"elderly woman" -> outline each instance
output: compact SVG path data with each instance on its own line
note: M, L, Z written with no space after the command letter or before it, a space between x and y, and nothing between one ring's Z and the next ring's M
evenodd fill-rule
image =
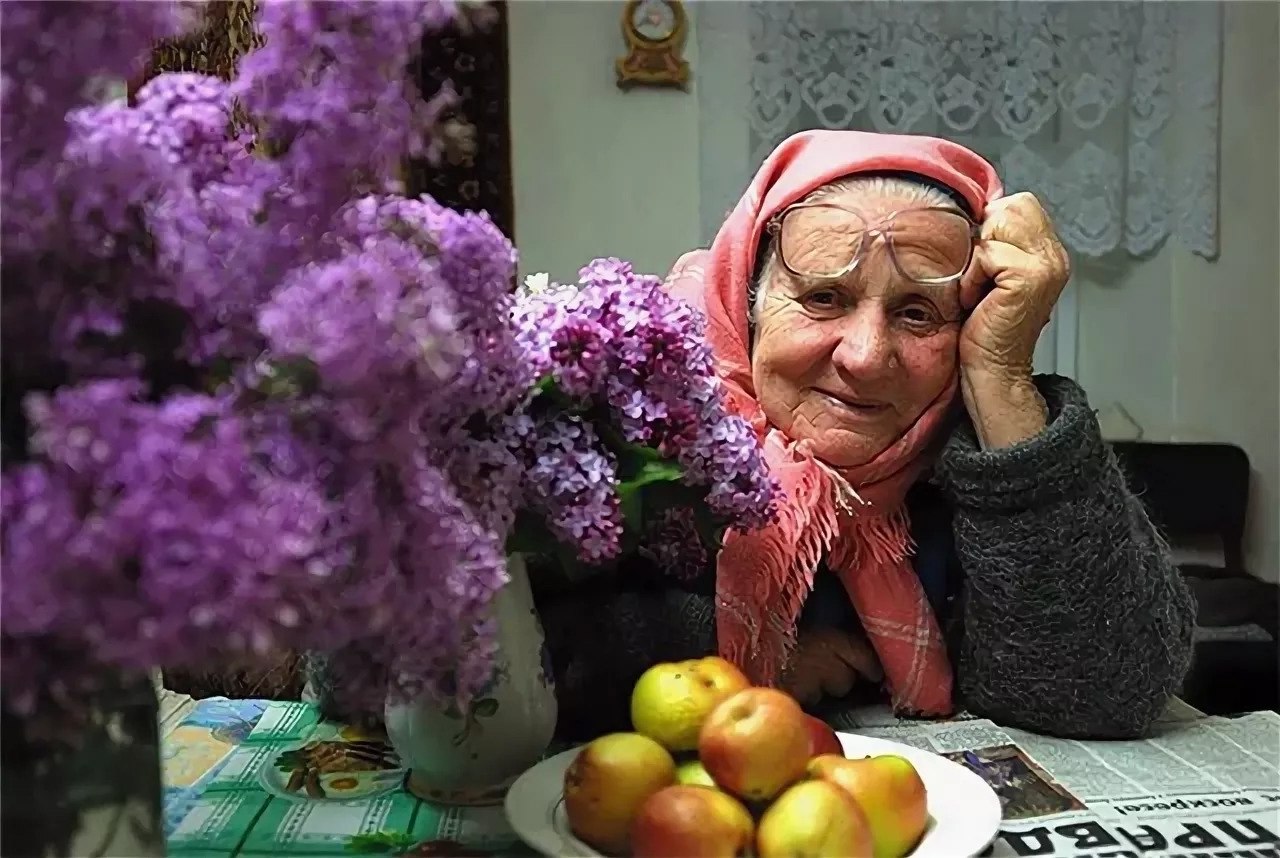
M816 130L791 137L770 155L709 249L688 254L675 266L668 287L706 312L709 335L732 406L755 423L786 496L778 523L760 532L728 535L709 580L689 584L610 583L545 599L542 610L560 686L562 732L579 737L624 727L629 687L648 664L718 652L741 666L756 683L785 686L808 705L882 687L899 713L942 717L961 708L1008 725L1062 736L1120 738L1143 735L1178 688L1190 660L1193 605L1163 543L1110 454L1082 390L1067 378L1031 375L1033 348L1069 275L1069 259L1038 200L1026 192L1005 197L992 165L959 144L921 137Z

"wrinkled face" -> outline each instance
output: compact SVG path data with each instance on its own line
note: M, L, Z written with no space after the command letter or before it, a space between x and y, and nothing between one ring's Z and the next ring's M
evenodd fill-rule
M895 267L883 237L877 237L864 249L861 264L839 279L810 279L791 274L775 257L761 285L765 295L758 310L752 360L755 391L769 422L796 440L809 440L817 457L835 467L851 467L867 463L902 436L949 385L957 370L957 347L962 310L958 283L919 286ZM916 197L860 190L840 191L821 200L856 212L863 221L827 209L815 227L793 232L786 259L802 270L840 270L842 262L833 257L848 254L848 232L879 224L892 213L929 206ZM904 218L904 227L894 232L894 246L901 262L911 254L908 266L947 258L952 249L940 246L937 232L927 228L927 218Z

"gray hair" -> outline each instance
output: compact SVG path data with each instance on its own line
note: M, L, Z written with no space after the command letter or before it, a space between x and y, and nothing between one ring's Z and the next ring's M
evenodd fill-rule
M902 176L870 175L855 175L836 180L820 187L804 198L803 202L818 202L833 197L854 193L875 197L893 197L924 206L959 208L955 198L940 187ZM761 248L757 270L748 288L749 327L753 328L766 298L767 285L775 274L778 263L778 252L771 238L766 246Z

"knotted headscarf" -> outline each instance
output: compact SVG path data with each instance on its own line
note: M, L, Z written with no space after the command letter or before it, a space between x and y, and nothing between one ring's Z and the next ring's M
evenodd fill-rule
M958 392L957 377L923 412L906 433L864 465L837 471L814 459L802 445L768 424L753 387L750 357L749 290L761 235L774 215L832 181L856 174L894 172L918 175L949 188L965 200L971 213L980 220L988 203L1003 194L994 168L978 154L948 141L928 137L823 130L800 133L787 139L767 158L710 247L683 255L667 279L669 289L707 314L708 333L731 410L749 419L763 440L765 456L785 495L777 523L751 533L729 532L718 558L716 574L716 628L719 654L740 666L756 684L776 684L796 639L797 621L823 557L842 583L881 662L894 709L924 715L944 715L952 712L952 673L939 625L909 560L913 549L904 501L909 488L929 465L928 456ZM971 292L960 296L965 309L971 309L979 296Z

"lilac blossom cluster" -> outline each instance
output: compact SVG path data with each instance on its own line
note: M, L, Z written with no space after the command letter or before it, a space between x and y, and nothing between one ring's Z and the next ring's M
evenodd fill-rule
M665 291L657 277L636 274L629 263L610 257L595 260L581 270L577 288L551 287L525 293L516 309L521 338L539 372L554 380L556 392L571 401L567 407L617 432L622 444L651 449L679 466L682 484L706 492L703 499L720 527L751 529L768 522L773 515L776 484L767 472L758 440L746 420L727 412L705 334L704 316ZM533 433L539 443L530 456L534 496L554 511L548 515L558 533L572 534L581 559L592 563L618 555L622 515L618 507L618 451L602 443L588 423L559 416L547 424L558 441L550 444L542 433Z
M618 479L616 458L602 443L593 425L579 416L551 411L537 418L521 414L510 420L511 430L507 436L512 450L525 464L523 488L526 505L541 516L541 522L560 543L574 549L579 559L588 564L599 564L617 557L620 551L623 522L617 490Z
M425 101L405 75L415 50L457 11L449 2L261 2L258 23L265 44L242 59L236 81L167 73L142 86L130 103L100 101L101 83L134 75L152 41L178 32L185 20L178 4L113 1L86 5L12 1L0 13L4 156L0 238L5 395L0 590L6 707L76 706L105 674L303 650L328 650L344 696L376 710L389 692L464 701L490 677L495 644L489 603L506 582L506 552L529 520L588 565L607 563L625 549L628 533L666 534L676 520L658 510L650 528L630 519L641 484L657 472L689 489L719 527L751 528L770 518L775 490L750 427L724 409L699 315L618 260L598 260L583 270L579 289L514 296L515 249L487 217L400 195L397 176L404 157L437 155L446 92ZM237 100L252 119L251 131L231 127Z
M5 391L22 409L5 407L1 601L6 703L20 709L83 700L103 673L286 650L337 649L363 653L365 669L343 679L369 703L392 692L465 697L488 676L493 648L488 603L506 581L504 542L519 486L516 467L482 467L481 444L465 445L461 401L495 412L512 410L529 390L533 372L510 318L514 250L488 218L394 195L404 157L436 154L433 127L449 94L425 102L405 75L426 34L453 18L451 2L264 2L257 21L265 46L247 55L232 83L192 74L164 74L143 86L131 104L101 101L99 83L133 77L153 42L189 24L178 4L119 2L80 4L4 3L2 252ZM253 117L254 134L231 130L233 97Z
M0 146L5 154L0 163L5 203L3 240L6 256L12 250L40 251L54 232L66 224L57 206L48 205L63 164L63 151L73 130L65 112L94 100L111 80L129 79L140 71L152 43L179 33L192 24L188 10L176 3L103 3L91 14L78 14L58 4L35 2L7 2L0 9L0 20L6 48L0 55L0 113L5 121L0 125Z

